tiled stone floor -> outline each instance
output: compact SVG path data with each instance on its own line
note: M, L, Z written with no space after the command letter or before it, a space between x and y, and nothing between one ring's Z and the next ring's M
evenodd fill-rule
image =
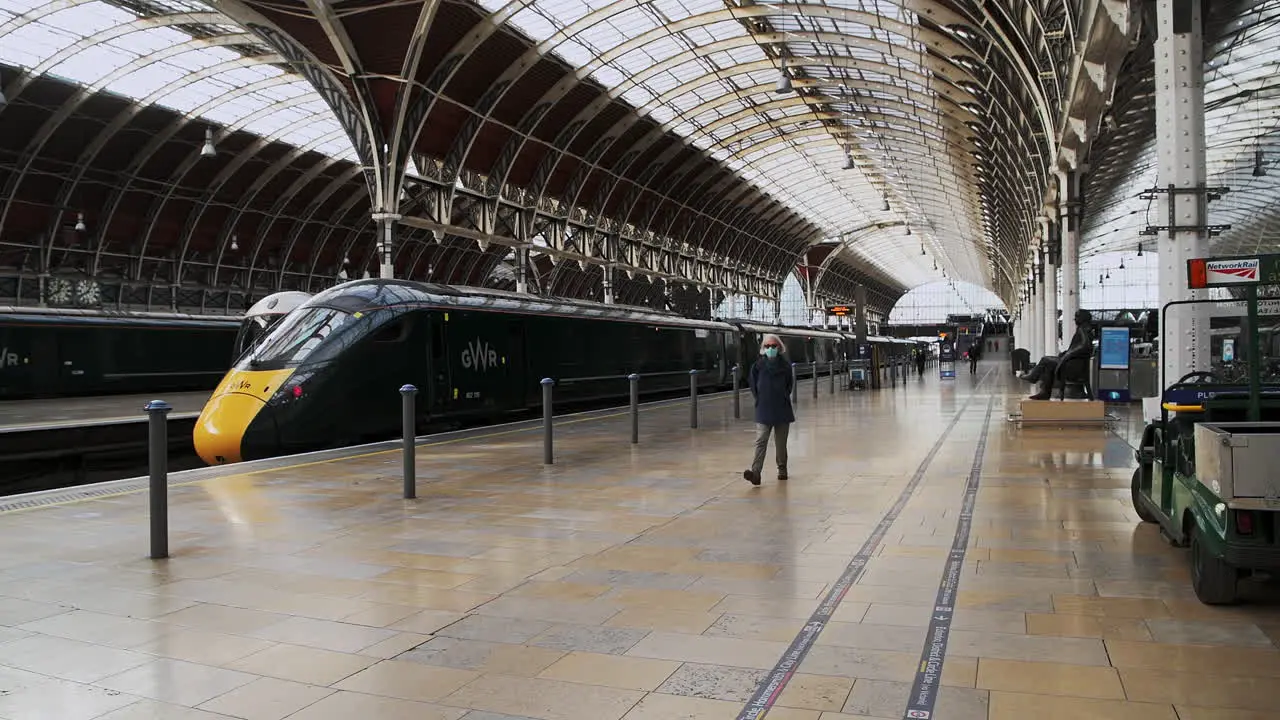
M172 560L147 560L146 496L131 495L0 515L0 720L456 720L733 720L978 384L964 372L953 384L928 380L874 393L802 394L792 438L791 481L752 488L740 478L753 435L750 423L731 421L726 399L704 399L701 430L689 431L683 406L644 414L641 446L629 446L625 416L560 426L556 466L542 467L539 434L509 432L419 448L419 500L399 500L399 456L391 453L208 481L172 491ZM1105 430L1016 429L1003 421L1023 390L996 363L921 478L921 483L767 718L774 720L902 718L989 399L995 398L974 520L935 719L1257 720L1280 717L1280 615L1271 601L1223 610L1200 605L1189 592L1185 551L1168 547L1134 516L1127 499L1131 454Z

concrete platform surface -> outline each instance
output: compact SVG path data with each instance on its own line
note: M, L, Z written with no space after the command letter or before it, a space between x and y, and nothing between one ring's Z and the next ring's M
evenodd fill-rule
M132 420L145 421L146 417L142 409L147 402L157 398L147 395L114 395L71 398L56 398L32 400L14 400L0 401L0 430L37 429L69 425L82 425L109 421ZM174 407L169 417L197 416L211 395L210 391L179 393L163 393L163 399Z
M984 363L976 377L919 380L877 392L800 393L788 482L776 481L771 456L760 488L741 479L755 433L749 420L733 422L728 398L704 398L700 430L689 430L685 407L654 408L642 416L641 445L629 446L626 415L558 425L555 466L542 466L540 433L498 428L479 437L425 444L418 451L419 499L400 499L400 456L393 452L225 476L172 489L172 559L148 560L146 495L130 494L0 514L0 720L80 720L732 720L745 717L791 720L927 717L943 720L1260 720L1280 717L1280 612L1270 599L1226 610L1201 605L1190 592L1186 551L1168 547L1128 506L1131 451L1103 428L1023 429L1005 420L1026 388L1007 375L1007 364Z

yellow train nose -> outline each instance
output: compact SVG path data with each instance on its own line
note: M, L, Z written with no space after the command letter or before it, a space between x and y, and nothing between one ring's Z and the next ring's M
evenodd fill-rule
M225 393L214 397L207 403L198 419L194 430L193 441L196 452L205 462L212 465L239 462L242 458L242 443L249 425L266 404L254 396L237 393Z

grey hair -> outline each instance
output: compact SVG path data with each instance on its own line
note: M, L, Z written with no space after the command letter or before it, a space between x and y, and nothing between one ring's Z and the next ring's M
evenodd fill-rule
M771 342L777 344L781 353L785 353L785 346L777 335L771 334L765 334L762 339L759 354L764 355L765 353L765 346Z

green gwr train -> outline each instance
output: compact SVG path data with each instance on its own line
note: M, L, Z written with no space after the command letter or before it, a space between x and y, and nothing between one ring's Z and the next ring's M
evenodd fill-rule
M42 311L38 309L18 309L0 314L0 400L154 392L174 392L212 388L225 373L240 327L239 318L223 318L168 314L111 314L82 311Z
M642 394L649 395L689 388L689 370L698 369L697 384L706 391L731 385L733 367L755 361L762 332L780 334L802 377L812 372L806 363L839 361L853 356L853 338L839 333L692 319L642 309L535 297L500 291L448 287L400 280L367 279L345 283L310 298L232 367L202 412L194 433L196 451L212 465L388 438L400 432L400 385L411 384L420 389L416 405L418 425L495 418L541 406L540 379L554 378L556 405L627 398L626 374L640 373ZM910 342L877 339L897 351L909 352Z

